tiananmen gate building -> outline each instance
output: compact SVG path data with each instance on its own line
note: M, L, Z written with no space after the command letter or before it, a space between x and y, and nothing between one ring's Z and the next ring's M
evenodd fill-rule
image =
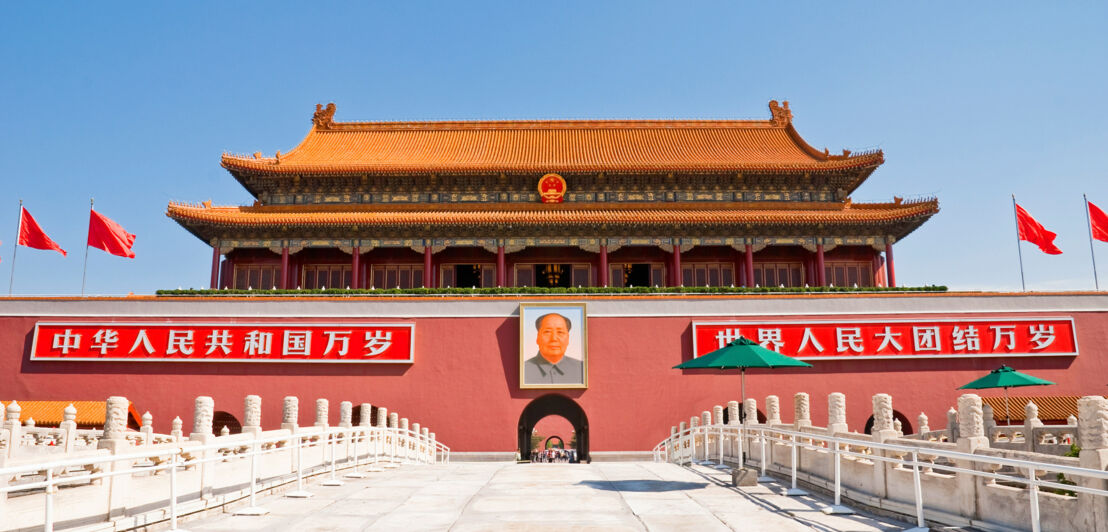
M221 163L257 200L251 206L170 203L166 214L212 248L211 291L122 298L0 298L0 400L97 400L121 394L160 424L189 413L195 395L213 396L220 418L233 425L241 417L243 395L262 395L264 426L278 422L283 395L368 403L415 416L457 452L509 457L528 450L534 427L549 415L565 418L573 434L543 434L575 442L583 458L627 456L650 450L683 416L739 399L738 373L670 369L676 364L719 348L740 335L813 364L811 369L749 370L747 392L763 410L766 395L778 395L788 422L793 393L811 393L814 424L826 419L826 394L845 392L850 429L862 431L869 420L872 394L890 392L905 432L911 432L921 411L940 427L963 385L1003 362L1059 384L1041 394L1064 397L1104 393L1108 336L1108 297L1098 293L1013 294L896 290L893 248L939 211L937 199L854 202L851 196L885 160L882 151L835 153L812 147L795 130L788 104L771 101L769 120L665 120L336 122L334 105L318 106L306 138L288 153L223 156ZM845 287L844 292L804 291L805 287ZM493 289L453 294L458 287Z

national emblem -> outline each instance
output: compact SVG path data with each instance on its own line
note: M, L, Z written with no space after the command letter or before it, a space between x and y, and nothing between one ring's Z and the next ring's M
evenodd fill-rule
M562 203L566 189L566 180L561 176L554 173L550 173L543 176L540 180L538 186L538 190L544 203Z

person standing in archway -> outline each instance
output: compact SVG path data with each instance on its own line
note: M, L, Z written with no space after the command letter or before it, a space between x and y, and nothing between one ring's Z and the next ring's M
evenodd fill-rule
M570 344L570 331L573 323L566 317L558 313L549 313L539 317L536 321L538 354L525 360L524 382L528 384L578 384L583 382L583 360L565 356Z

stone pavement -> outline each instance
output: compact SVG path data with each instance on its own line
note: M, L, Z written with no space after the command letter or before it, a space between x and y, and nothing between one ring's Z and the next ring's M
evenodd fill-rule
M381 530L449 530L453 531L548 530L684 530L700 532L717 530L830 531L879 531L904 529L909 524L866 515L828 516L819 511L829 502L808 497L784 497L784 485L774 483L739 489L729 487L729 474L701 466L685 468L673 464L645 462L582 464L457 463L431 466L412 465L376 473L365 479L347 479L341 487L323 487L316 480L305 487L315 495L307 499L288 499L278 494L260 498L258 504L271 512L263 516L237 516L222 514L184 522L181 527L193 531L276 530L280 531Z

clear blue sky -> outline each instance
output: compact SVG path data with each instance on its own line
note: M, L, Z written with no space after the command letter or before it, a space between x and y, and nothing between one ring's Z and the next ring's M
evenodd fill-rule
M1108 209L1104 159L1108 138L1108 9L1105 4L995 3L769 3L738 7L731 2L425 3L282 5L274 2L187 3L182 6L140 3L126 7L71 3L0 7L0 271L7 286L20 197L49 234L70 252L70 256L20 247L15 278L15 294L76 294L80 289L89 197L95 197L97 209L138 235L134 261L90 251L87 289L94 294L150 293L157 289L208 285L211 249L163 215L168 200L247 204L253 199L218 163L221 152L288 151L306 135L315 103L334 101L339 121L537 118L766 118L769 99L790 99L799 132L816 147L884 150L887 162L853 195L856 201L887 201L893 196L939 196L942 211L896 247L897 280L905 285L945 284L955 289L1018 290L1020 285L1010 194L1058 236L1062 256L1046 256L1029 244L1022 245L1029 289L1092 289L1092 271L1081 193ZM1097 243L1104 284L1108 287L1108 244Z

